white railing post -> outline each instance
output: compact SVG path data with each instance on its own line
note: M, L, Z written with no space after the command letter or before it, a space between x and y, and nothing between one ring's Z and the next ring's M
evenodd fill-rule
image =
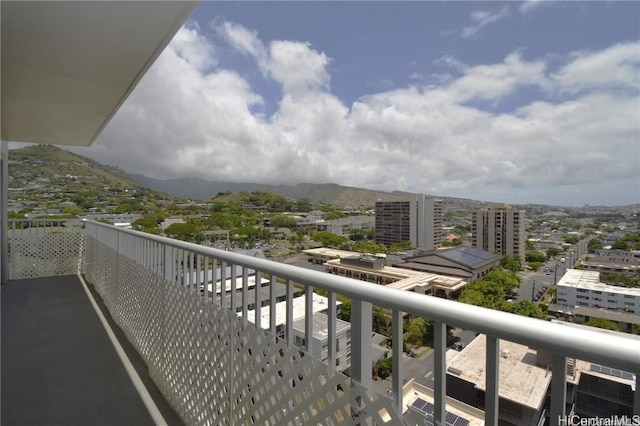
M313 287L307 285L305 296L305 348L308 353L313 355L313 344L314 346L313 337Z
M551 426L556 426L560 424L561 419L565 419L566 409L566 356L559 354L553 354L552 359L551 401L550 420Z
M372 303L357 299L352 299L351 306L351 322L352 340L351 349L352 351L351 364L352 379L359 383L367 389L371 389L372 381L372 347L371 343L372 335Z
M434 322L434 426L445 426L446 402L446 324L438 321Z
M392 390L395 406L399 413L402 413L403 405L403 380L402 363L404 350L403 343L403 312L393 309L392 316Z
M328 299L328 309L327 313L328 323L328 361L330 369L336 367L337 350L336 352L336 340L337 336L336 327L336 294L333 292L329 292Z
M486 335L486 351L485 400L485 426L497 426L499 414L499 340L493 336Z

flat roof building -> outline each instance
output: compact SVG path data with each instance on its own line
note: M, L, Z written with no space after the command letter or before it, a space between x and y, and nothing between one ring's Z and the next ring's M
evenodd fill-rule
M608 285L600 282L600 272L572 269L568 269L560 280L557 285L557 304L573 307L577 306L595 308L640 315L640 288L631 288Z
M546 367L538 365L537 352L529 347L512 342L500 340L499 371L499 397L500 403L499 419L510 424L527 425L538 425L543 416L546 396L551 380L551 374ZM473 406L484 400L485 395L486 336L481 334L466 346L461 352L447 351L447 393L454 398Z

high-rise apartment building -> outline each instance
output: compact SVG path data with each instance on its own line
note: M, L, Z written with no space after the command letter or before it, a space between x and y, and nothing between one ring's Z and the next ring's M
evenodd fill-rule
M525 255L525 211L516 209L511 206L504 204L496 204L472 213L472 242L474 247L487 251L499 254L520 257L524 263Z
M407 201L377 201L375 207L375 241L389 246L395 243L410 241L413 247L429 250L439 247L442 241L443 205L442 200L428 198L424 195L416 195Z

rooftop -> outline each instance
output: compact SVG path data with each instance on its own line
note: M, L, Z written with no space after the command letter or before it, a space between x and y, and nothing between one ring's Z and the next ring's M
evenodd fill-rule
M499 374L499 379L500 386L499 393L501 397L536 410L540 408L544 401L545 396L551 380L551 373L536 365L537 352L526 346L500 339ZM480 334L460 352L451 351L447 352L448 373L474 384L477 389L485 390L486 340L486 335Z
M313 313L313 337L321 341L326 339L328 334L328 317L325 313L318 312ZM301 317L293 321L293 329L302 333L305 331L305 317ZM343 331L351 327L351 324L336 318L336 334L339 334Z
M293 320L306 317L306 311L305 302L306 296L301 296L292 299L293 303ZM313 293L313 301L312 310L314 314L328 309L328 300L326 297ZM276 320L275 324L278 326L286 323L286 301L275 303ZM270 306L261 307L261 324L264 326L270 324ZM247 314L247 320L255 324L255 310L250 310ZM336 306L340 306L341 302L336 302ZM243 316L240 311L237 316Z
M600 282L600 276L599 272L574 269L568 269L560 280L557 285L561 286L577 288L621 294L631 295L636 297L640 297L640 288L631 288L615 286L611 286Z

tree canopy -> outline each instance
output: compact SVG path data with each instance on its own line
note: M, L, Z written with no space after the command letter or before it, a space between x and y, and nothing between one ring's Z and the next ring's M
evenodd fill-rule
M168 237L177 239L185 241L196 242L200 242L202 239L202 233L195 225L187 223L175 223L170 225L166 228L164 232Z

